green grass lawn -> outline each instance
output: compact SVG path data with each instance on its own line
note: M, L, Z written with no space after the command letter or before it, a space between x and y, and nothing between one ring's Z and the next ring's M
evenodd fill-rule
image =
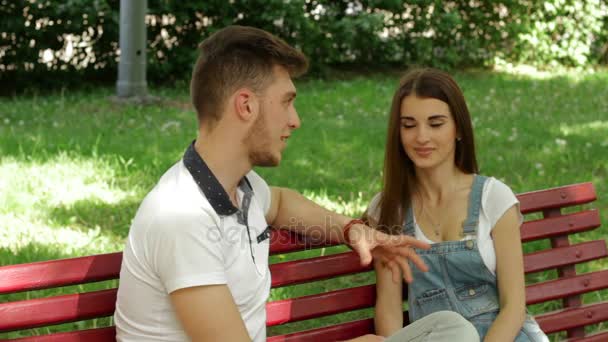
M163 99L162 104L146 106L113 104L109 99L114 89L98 89L93 92L67 91L50 95L0 99L0 265L37 261L121 250L130 222L141 200L167 168L177 161L196 134L196 118L189 105L187 84L151 91ZM482 72L457 73L456 77L463 89L473 117L481 173L497 177L519 192L589 181L595 184L599 199L592 205L600 210L604 225L600 229L577 236L578 240L597 239L608 234L608 70L589 74L531 77ZM331 209L350 215L359 215L379 188L388 109L399 74L384 74L338 80L305 80L296 82L299 94L296 104L303 126L293 134L280 167L257 170L270 184L293 188ZM364 274L324 282L320 287L331 289L372 281L373 276ZM312 290L304 285L273 291L274 299L308 293ZM608 267L608 262L604 260L579 266L582 271ZM371 311L354 312L347 317L369 316ZM549 303L532 308L537 312L552 307ZM50 291L41 291L27 297L46 296ZM318 321L299 323L299 327L310 327ZM22 295L0 296L3 302ZM107 324L107 320L84 324ZM608 300L608 292L604 291L601 299ZM275 328L270 333L282 332L284 328ZM1 338L17 334L0 334Z

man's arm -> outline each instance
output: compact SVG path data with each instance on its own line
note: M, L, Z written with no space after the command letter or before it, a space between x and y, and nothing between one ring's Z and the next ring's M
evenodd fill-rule
M342 232L342 228L352 219L330 211L309 200L295 191L286 188L270 187L271 195L271 205L266 217L267 222L274 227L288 229L308 236L313 238L317 241L329 241L341 243L345 243Z
M372 257L386 263L393 273L396 282L402 274L406 282L411 282L412 278L408 260L412 261L418 268L424 271L428 269L422 260L415 252L412 247L426 249L430 248L430 245L407 235L391 236L362 224L353 224L348 232L348 241L345 240L344 227L351 219L347 217L330 211L316 204L293 190L284 188L270 187L271 203L266 216L267 221L272 227L286 229L303 234L313 239L313 243L330 241L342 243L346 243L359 254L362 265L367 265L371 263Z
M193 342L218 341L226 341L249 342L251 341L243 321L227 285L207 285L180 289L175 291L170 294L171 301L174 307L179 320L187 334Z

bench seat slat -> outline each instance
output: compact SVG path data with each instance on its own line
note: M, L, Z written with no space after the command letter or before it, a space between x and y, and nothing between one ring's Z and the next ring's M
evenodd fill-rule
M601 258L607 256L608 252L606 248L606 243L602 240L597 240L564 247L550 249L527 254L524 257L524 272L529 273L541 271L558 267L580 263Z
M82 330L62 333L58 333L14 339L9 341L22 342L84 342L82 341L91 342L102 342L115 341L115 327L111 327Z
M341 275L358 273L372 270L374 266L361 266L359 256L354 252L346 252L332 255L273 264L270 267L272 278L272 288L325 279Z
M350 288L307 296L270 302L266 305L267 311L267 326L271 326L334 314L373 306L375 302L375 286L371 285Z
M568 278L562 278L545 282L529 285L526 288L526 301L528 305L562 298L608 288L608 270L587 273Z
M374 329L373 319L364 319L321 328L288 334L269 337L267 338L267 342L307 342L330 341L340 341L354 338L366 334L373 333Z
M535 318L545 333L552 333L593 324L608 320L608 302L603 302L586 305L576 308L565 309L549 313L538 315Z
M122 252L82 257L38 262L24 264L5 266L0 268L0 294L12 293L92 282L114 279L118 278L122 257Z
M601 225L599 212L595 209L553 217L540 219L524 222L521 229L521 238L522 242L526 242L541 239L587 231L597 228Z
M520 208L523 214L534 212L583 204L594 201L597 197L592 182L587 182L578 184L563 186L550 189L529 192L516 195L520 202Z
M4 303L0 304L0 332L12 331L70 322L113 315L116 299L117 289L108 289L99 291L76 294L72 294L52 297Z

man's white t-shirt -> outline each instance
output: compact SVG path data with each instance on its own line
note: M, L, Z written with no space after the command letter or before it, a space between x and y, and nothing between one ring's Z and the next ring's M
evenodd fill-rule
M494 227L498 221L510 207L516 205L520 224L524 221L519 209L519 202L510 188L502 182L492 177L488 177L483 188L479 218L477 236L478 246L483 262L494 275L496 271L496 257L494 245L491 234ZM377 221L379 217L379 208L377 208L380 198L380 192L372 198L368 207L368 214ZM436 243L426 237L414 218L415 234L416 239L432 244ZM474 239L474 236L464 236L463 240Z
M246 176L246 180L253 190L248 212L249 235L246 227L238 221L236 214L222 216L215 211L223 204L210 203L211 196L202 190L205 185L195 179L181 160L167 171L143 201L132 223L123 256L115 315L115 321L118 341L188 341L189 339L177 318L168 295L179 289L204 285L227 284L252 340L257 342L266 341L266 317L265 306L270 290L270 274L268 266L268 227L265 217L270 205L270 189L263 179L251 170ZM245 187L239 187L238 194L239 203L243 201Z

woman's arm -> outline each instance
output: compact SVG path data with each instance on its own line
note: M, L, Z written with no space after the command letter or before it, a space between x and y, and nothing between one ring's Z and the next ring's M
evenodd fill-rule
M500 306L500 311L496 319L489 329L484 341L513 341L519 332L525 319L525 285L523 263L523 255L520 238L520 226L517 206L511 206L498 221L492 231L496 256L497 270L496 269Z
M399 270L393 270L382 261L378 259L374 259L374 266L376 277L376 299L374 319L376 334L387 337L395 333L403 327L403 307L402 288L403 284L402 277L395 277L394 272L399 272ZM377 222L372 216L368 214L369 208L363 216L363 218L372 228L377 229Z
M376 299L374 320L375 324L376 334L383 336L389 336L395 333L403 327L403 323L402 286L403 282L401 278L395 283L391 269L382 263L382 261L374 260L374 266L376 274Z

